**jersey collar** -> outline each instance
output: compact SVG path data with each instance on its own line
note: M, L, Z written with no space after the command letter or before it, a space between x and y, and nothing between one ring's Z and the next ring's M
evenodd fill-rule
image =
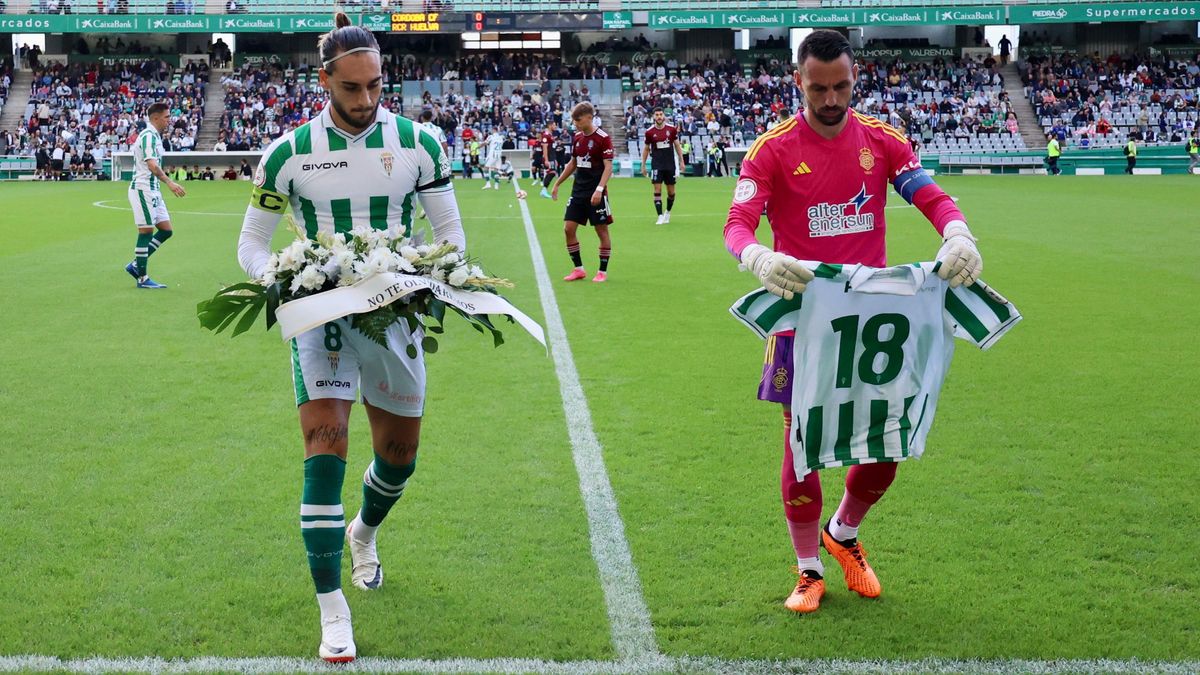
M356 142L363 139L374 131L377 127L386 123L387 113L383 107L377 107L376 111L375 122L362 132L356 135L351 135L338 127L332 117L332 103L328 103L322 111L321 116L323 126L351 142Z

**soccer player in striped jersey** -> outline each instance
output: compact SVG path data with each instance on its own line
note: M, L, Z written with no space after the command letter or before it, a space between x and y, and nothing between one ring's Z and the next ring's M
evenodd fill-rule
M156 282L148 276L148 259L174 233L160 188L160 180L178 197L184 197L186 192L184 188L169 178L162 168L163 148L161 136L169 124L169 109L166 103L157 102L148 106L146 127L137 136L133 149L135 164L134 175L128 189L128 197L131 204L138 233L134 254L134 260L125 266L125 271L134 278L138 288L151 289L166 289L165 285Z
M303 333L291 342L292 373L305 452L300 526L320 610L322 631L319 656L334 663L356 658L350 610L341 589L342 546L350 546L353 585L368 592L382 586L383 574L376 547L376 532L415 471L425 392L425 374L420 333L399 325L389 328L386 349L355 330L347 317ZM379 47L374 37L338 11L334 30L319 39L320 82L331 98L325 109L309 122L281 136L267 148L257 171L238 246L239 263L253 279L262 276L270 256L270 239L285 209L290 206L310 238L321 232L347 232L355 228L375 228L396 236L411 232L414 200L419 200L429 216L435 240L466 246L452 186L449 161L438 141L412 121L381 108L382 77ZM374 457L363 475L362 507L347 527L341 500L351 405L360 395L370 423ZM416 358L409 358L405 348L416 348Z
M886 267L884 207L889 181L902 198L917 207L942 237L939 275L953 286L975 283L983 264L962 212L923 170L902 133L888 125L849 109L858 72L847 38L832 30L815 30L800 44L796 76L807 102L804 111L759 137L745 155L724 230L727 249L772 293L789 299L802 292L814 275L797 260ZM854 465L849 471L842 500L834 516L821 527L822 495L817 471L797 478L792 455L791 391L793 386L793 335L785 333L770 336L758 398L784 404L785 438L781 484L785 515L797 560L799 577L785 607L798 612L815 612L826 589L818 547L822 544L841 566L849 588L865 597L879 597L882 588L858 539L858 527L869 510L883 495L895 478L896 462ZM764 208L774 236L774 250L758 244L754 235Z

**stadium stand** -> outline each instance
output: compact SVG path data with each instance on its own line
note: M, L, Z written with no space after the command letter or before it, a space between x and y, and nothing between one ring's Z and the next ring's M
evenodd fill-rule
M1004 89L1004 81L994 61L951 60L937 59L931 62L859 61L861 73L855 109L903 129L928 151L942 153L1000 152L1026 149L1011 101ZM747 66L733 61L711 61L680 66L671 61L648 62L631 71L637 91L631 95L625 112L629 155L641 157L643 131L650 125L650 110L661 104L691 147L688 163L703 163L714 142L722 149L745 147L756 137L796 111L800 98L788 68L778 63L756 64L753 76L747 74Z
M1147 57L1123 57L1115 54L1105 58L1095 53L1088 55L1064 54L1032 57L1021 65L1027 94L1037 113L1044 133L1055 133L1066 148L1098 148L1123 146L1131 134L1147 145L1166 145L1182 143L1200 119L1197 94L1200 89L1200 54L1190 61L1154 59Z
M111 153L125 150L136 135L146 107L154 101L167 101L171 106L172 124L164 139L165 148L174 151L191 151L203 117L204 95L208 74L207 65L195 62L184 68L175 68L157 59L149 58L139 62L106 67L97 63L65 65L55 63L34 69L29 100L16 133L12 154L25 155L53 154L58 147L67 155L65 165L69 168L72 159L91 157L91 164L98 168Z
M564 93L561 86L536 91L515 87L505 91L503 86L476 81L475 95L455 94L437 97L426 92L418 105L404 106L396 85L390 84L400 80L406 65L388 66L385 76L386 91L382 104L393 112L414 118L426 107L435 113L435 121L446 133L452 159L461 160L464 150L461 133L468 127L482 138L495 128L502 128L509 136L513 151L528 150L528 137L541 131L551 118L563 125L573 104L590 98L586 86L577 89L571 84ZM270 64L259 66L244 66L223 77L220 82L225 88L225 109L221 117L219 142L227 150L260 150L281 134L306 122L322 110L328 99L319 85L316 72L309 68ZM480 64L473 59L463 59L469 69ZM520 68L537 69L538 64L528 63ZM456 67L456 62L445 62L446 67ZM506 71L511 75L520 75L523 71Z

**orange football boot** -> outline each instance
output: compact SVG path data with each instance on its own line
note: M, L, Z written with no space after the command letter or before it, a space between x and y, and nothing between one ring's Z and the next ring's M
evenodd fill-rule
M792 611L800 613L810 613L816 611L819 607L820 601L825 593L825 585L823 579L815 573L807 570L801 571L797 568L793 568L799 575L796 587L785 602L785 607Z
M829 532L827 523L822 529L822 545L828 552L834 556L842 568L848 588L863 597L870 598L878 598L881 594L881 586L876 575L866 559L866 552L856 538L850 546L843 545L833 538Z

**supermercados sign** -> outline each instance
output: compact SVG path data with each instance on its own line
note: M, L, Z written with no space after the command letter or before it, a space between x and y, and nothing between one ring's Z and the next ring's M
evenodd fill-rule
M1119 2L1115 3L1088 3L1056 5L1013 5L1009 7L1009 23L1084 22L1116 22L1190 20L1200 19L1200 2Z

